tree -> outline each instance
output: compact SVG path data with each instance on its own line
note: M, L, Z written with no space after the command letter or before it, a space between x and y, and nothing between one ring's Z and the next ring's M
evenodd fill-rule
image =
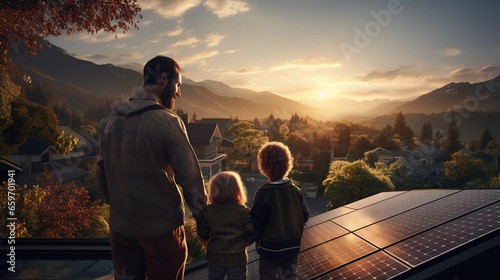
M488 127L487 126L481 135L480 140L480 149L483 150L485 149L488 144L491 140L495 140L495 139L491 133Z
M392 132L396 138L402 141L409 147L415 147L415 144L413 139L414 135L414 133L411 129L406 123L406 121L402 112L400 111L398 115L396 117L392 130Z
M70 153L73 149L78 143L79 139L72 135L65 135L65 131L64 130L59 132L56 140L53 144L53 145L56 150L57 154L62 155Z
M250 123L246 122L240 122L233 125L227 130L231 133L236 137L233 141L234 147L233 151L229 155L229 159L238 160L244 160L248 165L249 170L249 174L251 174L252 163L256 160L258 151L264 144L268 142L268 137L263 136L262 132L254 129L254 125Z
M279 131L280 139L286 141L290 132L288 125L285 122L284 124L280 126Z
M100 31L109 32L115 32L120 28L125 34L129 29L129 24L138 29L136 17L142 18L139 14L140 8L136 0L89 0L85 1L71 0L30 0L26 1L12 0L2 0L0 4L0 16L1 20L0 27L0 74L3 75L12 65L5 53L13 49L17 54L22 46L30 53L35 54L42 47L39 40L51 36L60 36L63 30L69 37L70 33L85 31L91 34L95 34Z
M37 211L39 205L46 192L38 186L34 186L29 188L26 186L21 186L15 185L16 201L16 205L15 214L17 219L16 224L16 237L23 238L36 237L32 235L38 230L39 219ZM0 205L2 209L6 209L7 207L8 184L5 182L0 185ZM8 211L0 211L0 235L8 237L7 218Z
M451 182L452 186L458 188L462 188L466 187L467 183L472 182L477 180L481 181L483 186L486 185L488 179L487 166L482 160L470 158L469 156L461 152L457 152L451 155L451 160L444 163L444 173L447 179ZM477 182L475 185L478 186Z
M364 136L359 136L361 137L356 138L350 148L349 153L351 153L354 158L359 159L363 158L365 152L370 150L374 148L370 140Z
M424 144L428 143L427 144L432 142L433 136L433 129L431 124L430 121L426 121L422 126L420 134L420 141Z
M91 202L88 193L84 187L76 187L75 182L68 185L63 185L61 180L54 181L50 173L46 172L37 178L41 187L46 193L40 202L37 210L39 221L38 229L34 236L50 238L71 238L78 237L90 227L92 221L98 217L99 201Z
M195 122L197 120L197 116L195 112L193 112L192 118Z
M451 122L449 123L447 133L446 132L447 137L446 141L444 144L444 150L447 155L451 155L457 152L463 148L463 147L460 141L460 133L458 130L457 124L454 112L453 110L451 113Z
M296 158L299 153L303 155L309 155L310 153L310 148L308 139L302 135L299 131L295 131L291 133L290 134L285 142L288 146L289 147L291 152Z
M57 126L58 122L56 116L47 108L29 101L22 97L18 97L11 102L10 115L7 119L7 123L1 123L0 126L2 129L0 132L0 154L5 156L18 153L18 149L22 144L26 143L29 138L34 138L47 139L53 143L56 143L58 134L58 130Z
M394 186L389 177L376 169L371 169L363 160L359 160L352 163L344 162L338 163L334 162L331 167L330 172L326 180L324 180L323 185L326 186L325 195L330 201L326 208L329 210L353 202L380 192L393 190Z
M371 152L366 155L365 161L369 166L373 168L375 167L375 163L377 163L379 159L377 154L375 152Z

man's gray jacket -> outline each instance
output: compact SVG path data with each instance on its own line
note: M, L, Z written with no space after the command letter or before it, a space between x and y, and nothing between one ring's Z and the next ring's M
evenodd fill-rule
M188 138L184 123L174 112L166 109L142 110L148 106L160 104L160 99L154 94L143 92L131 98L129 102L115 108L113 112L103 119L100 125L99 152L97 158L97 174L99 185L110 205L110 229L120 234L133 237L157 237L165 234L184 224L184 204L180 193L182 193L196 220L201 217L202 210L206 205L206 194L199 164Z

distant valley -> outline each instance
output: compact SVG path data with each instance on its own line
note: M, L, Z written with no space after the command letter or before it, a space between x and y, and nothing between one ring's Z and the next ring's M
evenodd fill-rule
M288 119L294 113L320 120L333 120L348 119L354 121L362 121L379 129L395 118L392 115L401 111L407 116L407 120L417 135L424 119L435 119L435 128L446 129L446 120L443 116L443 112L454 109L463 121L463 130L482 130L487 124L494 135L500 135L500 122L490 122L491 115L500 111L500 77L474 84L466 83L451 83L420 96L413 100L377 100L360 102L348 99L325 100L326 108L315 108L268 91L258 92L250 89L234 88L218 81L208 80L196 82L184 77L182 89L182 97L176 101L176 108L180 108L191 116L195 112L198 118L209 117L237 117L244 119L264 118L272 114L276 117ZM128 98L142 89L142 74L132 70L108 64L100 65L76 58L60 48L47 42L46 46L35 56L13 56L13 61L19 66L37 83L50 90L62 104L81 114L90 106L105 102L109 103L109 109L114 100ZM487 121L479 112L488 113ZM476 112L472 115L469 111Z

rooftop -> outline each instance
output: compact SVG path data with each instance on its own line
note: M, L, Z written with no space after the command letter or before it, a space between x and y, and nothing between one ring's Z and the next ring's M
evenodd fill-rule
M423 190L384 192L310 218L305 227L297 271L299 279L493 279L500 274L500 189L486 189L482 190ZM15 249L19 272L6 273L5 253L0 276L4 279L111 279L112 267L109 257L109 245L106 240L65 240L21 240ZM206 261L200 261L187 267L185 279L199 279L207 275ZM258 256L250 245L249 250L248 279L258 279ZM6 241L0 243L5 247Z

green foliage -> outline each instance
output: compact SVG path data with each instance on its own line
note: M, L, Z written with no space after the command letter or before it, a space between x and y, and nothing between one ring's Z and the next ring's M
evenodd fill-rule
M333 162L328 176L326 180L324 180L323 185L326 186L325 195L326 198L330 199L330 203L326 206L328 210L353 202L380 192L393 190L394 186L389 177L385 175L377 169L370 168L364 161L359 160L352 163L339 161Z
M16 201L16 207L15 212L17 220L16 225L16 237L21 238L37 237L32 235L38 230L39 219L37 209L46 193L47 192L38 186L34 186L29 188L25 186L21 186L15 185ZM0 185L0 206L2 210L0 213L0 236L4 237L8 235L7 220L8 211L4 211L7 206L8 184L5 182Z
M364 158L364 153L374 148L372 144L368 138L364 136L361 136L356 138L350 148L349 153L356 159L360 159Z
M448 126L448 129L446 134L447 138L447 139L444 145L444 150L446 154L451 155L461 150L463 147L460 141L460 132L458 131L457 122L456 120L454 111L452 111L451 114L451 120Z
M64 131L60 131L55 142L53 145L56 150L57 154L62 155L70 153L73 149L78 143L79 139L72 135L65 135L65 131L63 130Z
M487 145L490 141L495 140L495 139L491 133L488 127L487 126L481 135L480 140L480 149L485 149Z
M452 187L459 188L471 187L476 188L483 187L487 184L488 178L488 173L486 164L482 160L470 158L467 154L461 152L457 152L451 155L452 159L444 163L444 173L446 177L451 183Z
M250 174L251 172L252 163L256 160L259 149L266 143L268 142L268 137L263 136L262 132L254 129L254 125L248 122L240 122L235 124L227 130L237 137L233 140L234 148L231 152L228 157L229 160L245 160L248 164Z
M282 140L286 141L290 133L290 131L288 126L285 122L285 124L281 125L279 129L279 131L280 139L284 139Z
M296 158L299 153L303 155L309 155L310 153L310 147L308 139L302 135L299 131L295 131L291 133L290 133L286 141L285 142L288 146L292 154L293 154Z
M410 127L410 126L406 124L406 121L404 116L401 111L396 117L394 124L392 128L392 132L394 135L394 137L402 141L409 147L414 148L415 144L413 139L414 135L414 133Z
M5 156L17 153L20 146L25 143L30 138L38 138L47 139L54 143L56 140L58 135L57 124L58 122L56 116L48 108L34 103L22 97L18 97L11 102L10 117L10 121L6 124L0 125L2 128L0 140L0 154Z
M375 163L377 163L379 159L377 154L375 152L372 152L368 153L365 159L366 163L371 167L373 168L375 167Z
M428 122L424 122L424 123L422 126L420 134L420 141L423 143L431 143L433 138L433 129L431 124L430 121L426 121Z
M196 232L196 223L193 217L188 217L184 225L186 234L186 240L188 249L188 253L187 264L201 259L205 257L206 253L206 249L200 241Z

